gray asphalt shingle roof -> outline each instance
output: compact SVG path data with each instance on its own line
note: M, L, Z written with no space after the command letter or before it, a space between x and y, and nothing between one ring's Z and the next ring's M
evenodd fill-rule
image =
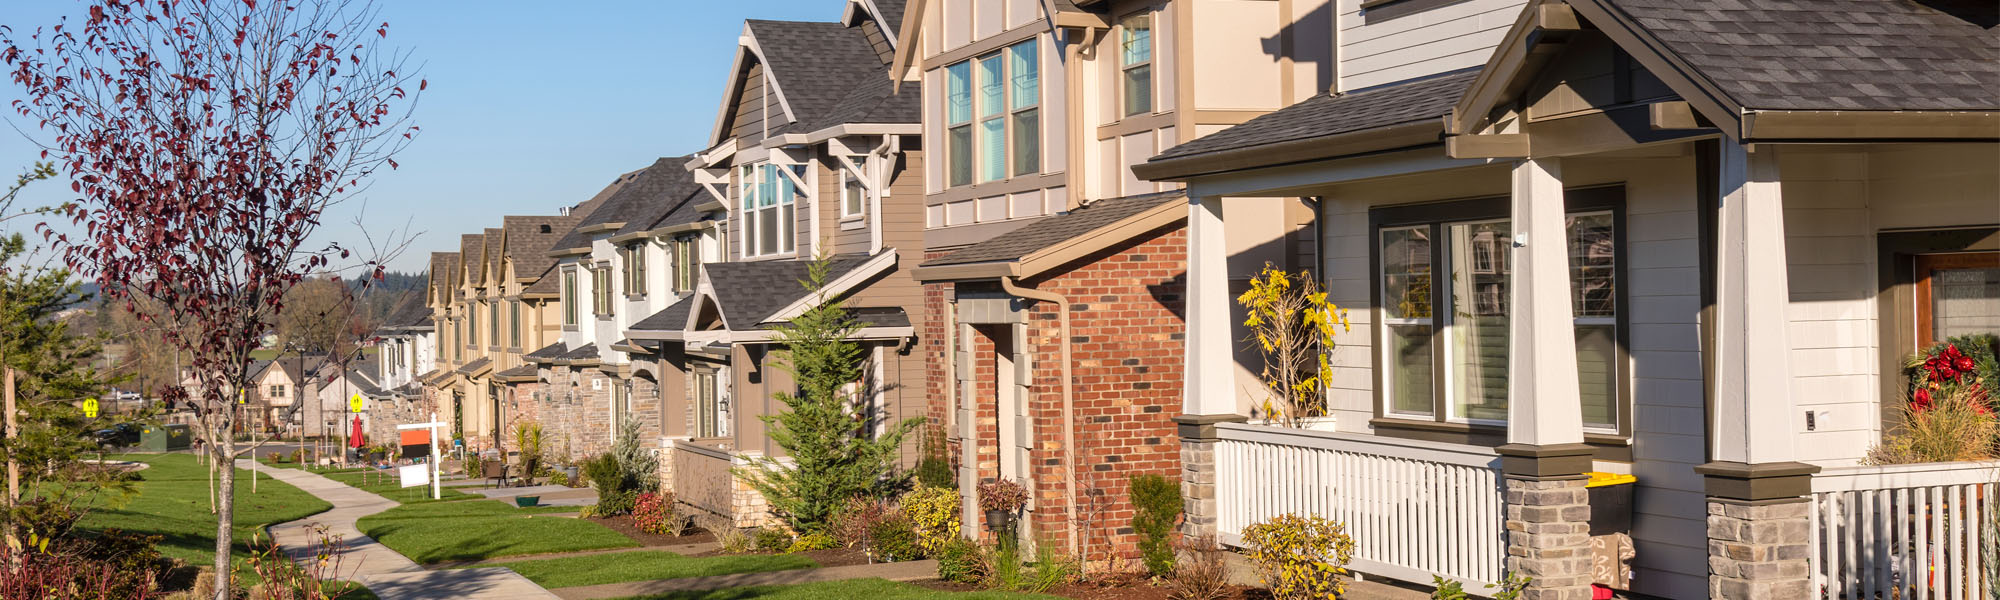
M662 158L647 167L621 174L589 200L579 205L571 214L578 217L577 224L550 246L551 251L589 247L590 235L575 230L580 228L612 222L623 222L624 208L615 206L609 201L625 186L637 180L644 172L660 167L668 158ZM675 168L685 170L684 164L676 164Z
M568 350L566 343L559 341L529 353L525 357L532 360L552 360L560 358L567 354Z
M925 262L922 266L933 266L993 262L1007 262L1021 259L1035 252L1120 221L1166 203L1184 201L1186 192L1179 190L1100 200L1068 212L1046 218L938 258Z
M677 331L685 328L687 319L694 302L688 300L691 294L678 294L669 306L633 324L630 329L635 330L658 331Z
M557 240L564 236L581 219L577 215L563 216L508 216L503 219L504 228L508 231L504 257L514 261L516 277L534 277L542 274L556 261L547 254Z
M586 360L599 358L597 346L593 343L583 345L564 354L561 359L568 360Z
M890 94L896 88L886 75L886 67L860 30L835 22L809 22L750 20L745 23L757 42L764 61L797 122L772 129L771 134L810 132L845 123L918 123L921 103L916 93Z
M725 318L733 329L743 330L752 329L778 311L807 295L803 282L807 280L811 261L801 260L756 262L712 263L703 265L708 281ZM831 259L827 275L828 280L835 279L868 261L869 256L842 256Z
M1991 0L1595 0L1629 17L1744 108L1783 110L2000 110L2000 29L1994 28L1995 7Z
M1478 68L1417 80L1341 94L1322 93L1292 105L1174 147L1153 157L1149 163L1290 141L1322 137L1438 118L1450 112L1478 73Z

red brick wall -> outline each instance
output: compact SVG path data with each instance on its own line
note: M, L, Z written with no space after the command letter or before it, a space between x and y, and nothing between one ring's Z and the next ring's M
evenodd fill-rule
M1078 518L1090 560L1103 560L1107 550L1121 558L1137 557L1136 538L1129 529L1133 512L1126 493L1130 476L1148 473L1174 477L1179 473L1180 447L1172 417L1180 412L1184 329L1185 232L1179 228L1151 233L1024 286L1064 295L1071 303L1072 394L1078 466ZM1034 367L1029 410L1036 438L1030 461L1036 507L1032 527L1044 538L1062 544L1067 538L1071 517L1067 513L1067 469L1063 459L1062 377L1059 311L1053 303L1037 302L1029 306L1026 346ZM972 338L980 405L976 414L980 480L989 480L998 474L997 422L992 389L994 360L991 327ZM926 325L927 355L937 362L930 380L939 399L952 374L944 370L942 319ZM931 314L942 314L948 287L927 285L927 302L941 303ZM932 413L939 420L947 408L938 401Z

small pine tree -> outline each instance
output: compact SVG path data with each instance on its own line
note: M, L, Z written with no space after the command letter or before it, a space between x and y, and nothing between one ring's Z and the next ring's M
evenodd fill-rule
M902 482L895 480L896 459L904 437L922 423L915 418L887 425L878 435L869 435L865 399L853 395L848 386L863 381L862 347L849 339L859 328L839 300L824 292L832 262L823 254L811 263L804 286L818 303L776 330L779 345L778 366L794 375L798 392L774 394L787 410L778 414L760 416L768 428L767 436L790 458L787 462L766 456L735 472L765 497L773 513L801 533L821 532L847 500L858 497L883 497Z

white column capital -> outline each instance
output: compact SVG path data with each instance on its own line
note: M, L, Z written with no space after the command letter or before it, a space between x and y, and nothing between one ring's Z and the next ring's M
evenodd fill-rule
M1234 383L1235 366L1232 349L1229 280L1227 269L1227 248L1221 196L1190 197L1188 201L1186 318L1184 363L1183 412L1190 415L1211 415L1232 414L1237 411Z
M1563 182L1560 165L1556 159L1526 159L1513 166L1511 203L1511 222L1515 237L1509 274L1508 443L1540 446L1582 443L1582 421L1570 279Z

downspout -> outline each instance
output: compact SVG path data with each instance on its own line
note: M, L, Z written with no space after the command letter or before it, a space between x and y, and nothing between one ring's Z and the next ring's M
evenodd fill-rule
M1014 277L1004 277L999 280L1003 291L1014 296L1034 300L1055 303L1059 312L1059 343L1062 374L1061 381L1063 445L1064 461L1066 468L1066 517L1069 522L1068 537L1069 552L1074 556L1080 552L1080 537L1077 514L1077 464L1074 450L1076 442L1074 423L1070 320L1070 302L1063 296L1052 292L1025 289L1017 286Z

